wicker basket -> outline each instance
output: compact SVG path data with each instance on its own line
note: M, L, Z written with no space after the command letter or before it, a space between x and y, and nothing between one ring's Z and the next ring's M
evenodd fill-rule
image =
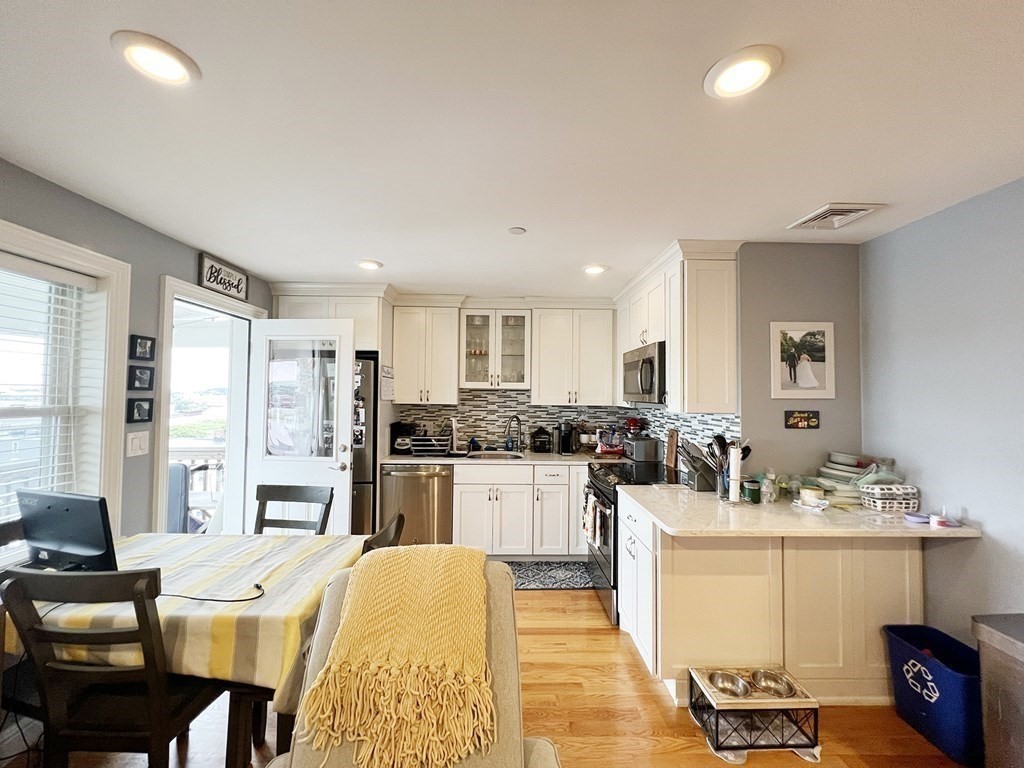
M918 489L914 486L890 484L861 485L861 502L863 506L874 511L885 512L916 512L919 507Z

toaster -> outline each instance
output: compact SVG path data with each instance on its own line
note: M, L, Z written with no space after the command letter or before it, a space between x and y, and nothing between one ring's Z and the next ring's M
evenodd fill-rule
M662 457L661 450L661 441L655 438L643 437L627 437L624 441L624 450L625 456L639 462L653 462L660 461Z

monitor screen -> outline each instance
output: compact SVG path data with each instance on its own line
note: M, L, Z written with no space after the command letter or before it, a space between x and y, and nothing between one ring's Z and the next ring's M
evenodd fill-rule
M105 498L67 493L17 490L22 525L31 565L62 570L113 571L117 568L106 502Z

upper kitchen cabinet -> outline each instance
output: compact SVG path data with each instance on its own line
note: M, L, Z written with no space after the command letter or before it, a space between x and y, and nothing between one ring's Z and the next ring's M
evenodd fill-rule
M277 283L271 285L274 295L274 318L283 319L352 319L354 323L354 345L357 350L375 350L380 352L382 364L391 364L392 320L392 296L385 286L377 286L338 284L322 284ZM358 291L374 295L344 295Z
M534 309L533 314L531 383L532 403L536 405L612 405L614 401L613 311L601 309Z
M393 360L396 404L456 404L458 400L459 368L458 357L459 341L459 309L444 307L394 307L394 337Z
M652 277L640 287L629 300L629 329L628 346L623 352L656 342L665 340L666 330L666 291L663 275L659 273Z
M469 389L530 389L530 328L531 312L527 310L506 310L472 309L461 311L461 338L460 361L461 387Z

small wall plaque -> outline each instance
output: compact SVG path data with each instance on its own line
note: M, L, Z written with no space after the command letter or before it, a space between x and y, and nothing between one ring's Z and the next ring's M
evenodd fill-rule
M206 253L200 251L199 286L204 287L244 301L247 300L248 290L248 275L241 271L218 260Z
M820 425L820 412L816 410L812 411L799 411L787 410L785 413L785 429L818 429Z

